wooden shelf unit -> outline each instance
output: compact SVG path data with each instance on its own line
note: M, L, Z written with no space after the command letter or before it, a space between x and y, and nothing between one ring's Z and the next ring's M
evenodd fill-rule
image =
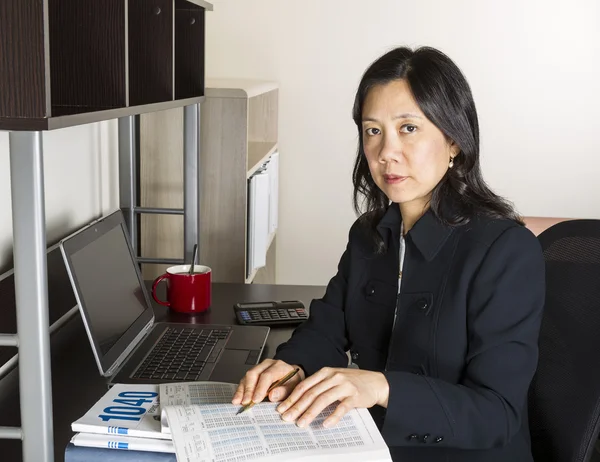
M0 130L49 130L201 102L204 95L204 64L205 10L212 10L212 4L197 0L51 0L42 1L2 0L0 6Z
M65 448L54 448L49 330L63 326L71 311L49 326L48 294L43 143L43 131L113 119L118 119L119 141L119 184L120 206L125 215L133 247L137 250L137 219L140 213L173 214L172 210L141 210L137 202L139 114L182 107L183 154L186 185L184 210L176 210L185 220L185 254L191 256L193 246L187 244L198 239L198 199L199 103L204 100L205 11L212 10L212 4L202 0L0 0L0 130L9 130L9 144L17 333L0 332L0 346L18 347L18 377L20 389L20 427L0 427L0 439L21 439L24 462L53 462L55 453L60 461Z
M200 176L200 200L199 263L212 267L214 282L275 283L276 234L271 235L267 256L267 265L248 277L246 273L247 242L248 179L278 148L278 84L266 81L230 79L206 79L205 99L201 107ZM147 207L152 207L159 203L163 206L176 207L181 203L182 178L176 165L180 162L179 157L165 158L163 150L155 147L164 145L166 139L176 143L174 138L180 129L180 117L172 111L145 115L141 137L144 159L141 193ZM182 251L180 233L171 232L181 226L179 217L148 217L152 222L142 236L142 253L172 255ZM156 277L164 271L167 265L147 265L144 274L146 278ZM158 125L166 127L159 133L149 127Z

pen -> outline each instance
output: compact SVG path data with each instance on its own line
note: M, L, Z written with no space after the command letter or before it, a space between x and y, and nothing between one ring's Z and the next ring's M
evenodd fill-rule
M293 377L299 372L299 368L292 371L285 376L279 380L273 383L269 388L267 392L267 395L275 388L284 384ZM236 414L237 415L251 408L255 404L252 400L251 402L241 407Z

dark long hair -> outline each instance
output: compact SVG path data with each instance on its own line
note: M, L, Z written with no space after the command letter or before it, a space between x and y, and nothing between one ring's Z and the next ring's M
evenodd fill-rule
M492 192L483 179L480 167L479 136L478 117L470 88L463 74L450 58L435 48L423 47L413 50L403 47L389 51L371 64L362 77L354 101L353 118L357 126L359 135L357 154L353 171L353 204L356 211L370 227L378 251L384 251L383 243L375 228L390 204L389 199L375 183L371 176L363 148L362 109L368 92L375 86L402 79L406 80L418 105L426 117L450 140L454 141L460 150L454 161L454 165L445 175L432 192L430 208L437 218L446 224L454 226L466 223L477 213L495 218L508 218L524 224L509 202Z

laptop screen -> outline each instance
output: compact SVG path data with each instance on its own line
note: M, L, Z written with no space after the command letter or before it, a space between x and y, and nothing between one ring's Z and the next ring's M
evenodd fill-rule
M72 268L77 276L81 296L85 299L89 325L99 345L102 354L106 354L115 343L142 313L146 308L146 304L135 269L132 264L122 227L118 226L110 230L80 250L71 255Z
M61 248L65 262L100 372L104 375L128 349L139 335L154 317L150 301L143 285L143 280L130 246L122 214L120 210L95 222L61 242Z

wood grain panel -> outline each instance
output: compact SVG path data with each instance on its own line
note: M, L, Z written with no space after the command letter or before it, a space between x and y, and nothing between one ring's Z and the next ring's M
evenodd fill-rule
M39 131L48 129L48 118L6 118L0 117L0 130L34 130Z
M123 0L104 0L100 2L96 0L49 0L50 46L51 98L53 107L78 107L77 112L126 106L125 67L125 4Z
M255 96L249 99L248 124L248 135L250 141L269 142L276 142L278 138L278 90L274 90Z
M200 166L201 171L200 236L200 262L213 268L213 280L221 282L245 282L247 189L246 172L247 124L247 100L235 99L207 98L202 106L201 121L201 140L202 146Z
M45 87L44 34L43 27L43 0L0 0L0 117L47 117L45 103L46 94ZM0 128L8 128L3 126L0 119Z
M186 2L176 2L175 23L175 98L180 99L204 95L205 77L205 10ZM193 9L188 7L193 5Z
M175 109L140 115L140 205L148 207L175 208L183 208L183 109ZM183 258L183 216L150 215L142 214L141 219L141 255L145 257L176 258ZM152 279L163 273L167 265L143 265L143 274L145 278Z
M173 0L129 0L129 89L130 105L146 104L174 99L173 98Z

